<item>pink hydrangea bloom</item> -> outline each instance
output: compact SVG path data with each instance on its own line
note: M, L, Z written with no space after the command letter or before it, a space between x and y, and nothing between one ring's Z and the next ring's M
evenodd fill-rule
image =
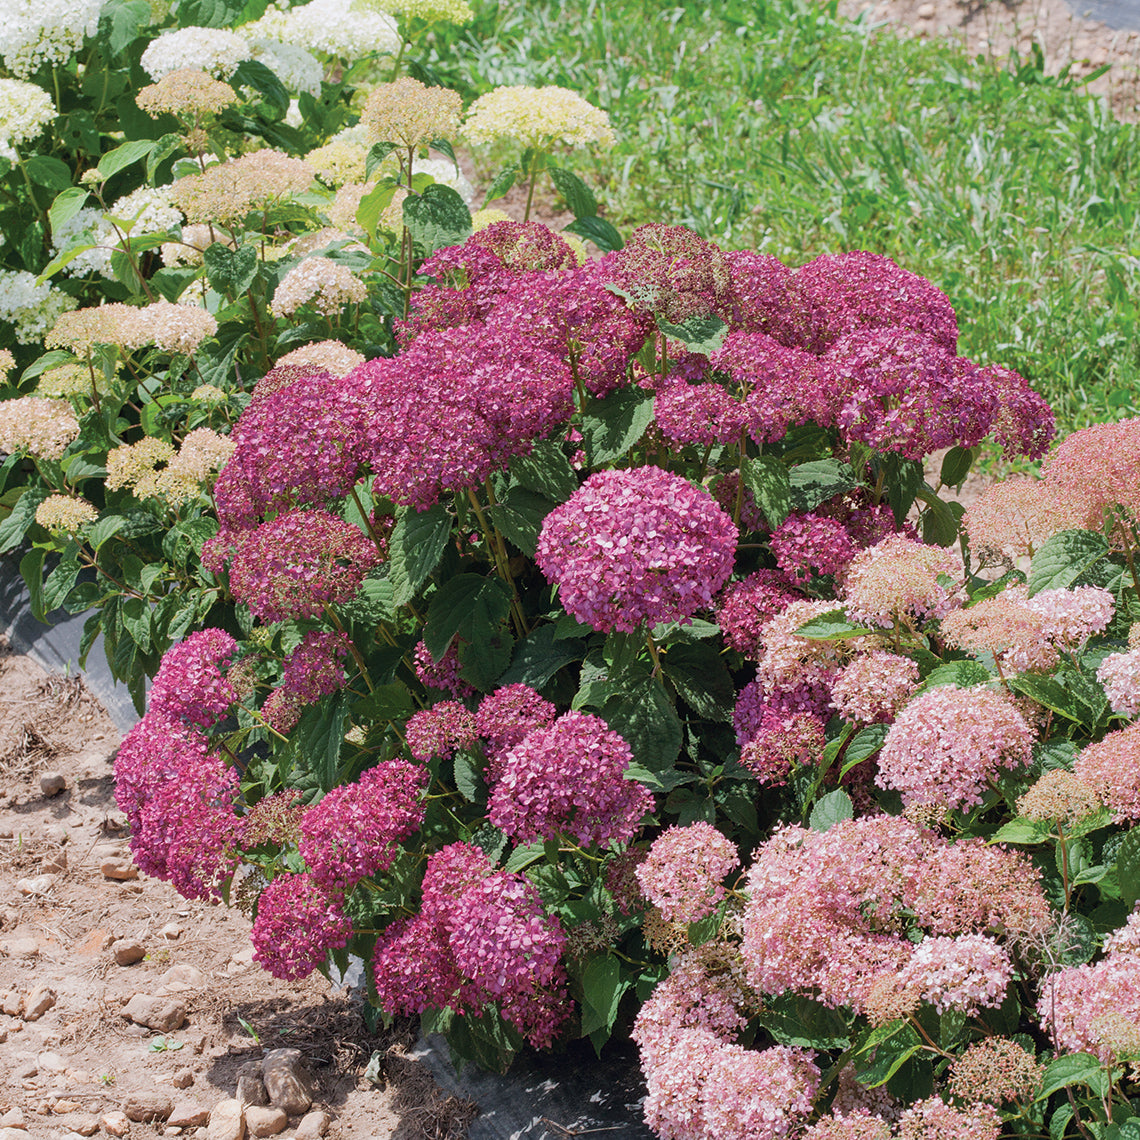
M759 726L741 750L741 763L748 768L762 785L779 786L786 784L792 768L814 765L822 755L826 744L825 721L814 713L777 714L765 707Z
M793 278L793 271L774 256L750 251L729 251L723 254L729 277L727 294L723 299L722 317L735 329L766 334L786 345L798 345L800 334L795 313L789 304L789 292Z
M791 513L771 535L769 545L779 568L791 582L803 583L818 575L841 576L855 555L857 548L846 527L839 520L813 513Z
M651 845L648 856L634 871L645 897L657 907L667 922L694 922L712 913L725 895L722 879L740 863L735 846L711 824L699 821L685 826L674 825L667 828Z
M998 413L999 403L984 376L972 363L955 356L925 334L902 328L862 329L842 337L829 350L826 358L836 390L843 393L836 417L842 438L918 460L941 447L977 445L986 436Z
M1044 542L1061 531L1081 527L1086 513L1082 505L1041 480L1016 476L991 485L967 508L962 525L968 536L972 550L988 562L1005 558L1031 557Z
M979 934L966 934L955 937L928 937L918 944L899 977L900 985L917 987L923 1001L934 1006L939 1013L954 1009L973 1015L980 1007L995 1008L1001 1005L1013 971L1009 956L995 940Z
M461 977L444 926L434 917L425 912L407 919L401 919L387 927L376 943L373 962L373 973L380 1005L388 1012L415 1015L449 1006L459 1011L469 1008L477 998L477 990Z
M230 568L230 586L235 598L246 603L256 616L268 622L299 618L311 618L322 612L325 603L345 602L355 594L368 571L380 561L375 547L357 527L325 511L313 509L288 512L236 538L237 546ZM210 542L223 539L224 531Z
M324 963L330 950L345 947L353 932L352 922L343 911L343 897L330 892L307 873L278 875L260 894L251 935L254 951L254 960L275 977L291 981L304 978Z
M504 467L512 456L528 454L535 439L544 437L569 418L572 408L573 378L567 363L516 336L478 324L455 329L427 329L399 356L375 359L357 367L343 382L355 386L356 397L368 415L365 444L374 476L373 493L422 511L428 509L446 493L479 488L491 473Z
M787 587L786 578L777 570L761 569L741 580L726 586L717 602L716 619L728 644L746 656L755 658L759 655L762 631L767 623L799 596Z
M1074 771L1078 778L1096 790L1112 812L1114 823L1140 822L1140 721L1123 728L1109 733L1100 741L1087 745L1078 755L1074 764Z
M1140 648L1135 648L1122 653L1111 654L1103 660L1096 673L1097 680L1104 689L1113 712L1119 716L1134 718L1140 715Z
M647 1093L643 1108L645 1122L661 1140L709 1140L704 1114L703 1087L717 1055L723 1046L715 1036L702 1028L680 1029L666 1047L658 1051L650 1064L644 1064Z
M1113 1064L1120 1053L1132 1053L1136 1026L1140 1023L1140 971L1135 954L1109 954L1099 963L1064 968L1047 978L1036 1011L1059 1051L1093 1053L1107 1064Z
M797 716L810 716L825 724L830 707L830 674L822 672L806 679L780 687L772 684L758 671L757 678L745 685L738 695L733 718L737 741L743 749L762 732L778 731L791 724Z
M759 658L757 678L771 693L788 692L801 685L829 688L836 672L849 650L839 643L813 639L800 635L799 628L816 618L833 612L836 607L834 601L822 600L794 600L766 624L761 633L762 653ZM858 647L859 642L851 642L851 647Z
M557 717L557 708L527 685L517 683L499 689L483 698L476 713L476 727L478 734L483 740L488 759L487 774L489 780L497 779L501 773L501 758L535 729L548 727Z
M838 338L861 329L875 329L893 326L927 334L945 353L956 353L958 336L957 319L948 297L928 280L900 267L888 257L863 251L854 251L817 257L794 272L790 293L804 330L804 346L816 352L826 351Z
M422 793L428 782L427 769L399 758L381 762L363 773L356 782L333 788L316 804L306 810L301 818L299 850L316 882L328 887L349 890L364 878L385 870L396 856L398 843L417 830L423 819Z
M854 622L891 629L896 618L940 618L962 600L961 585L965 576L960 557L948 549L916 542L902 535L892 535L856 555L848 568L843 588L848 618Z
M1115 598L1109 590L1093 586L1080 586L1075 588L1043 590L1026 599L1025 606L1043 619L1043 634L1054 643L1070 651L1081 649L1092 635L1103 632L1111 621L1115 610Z
M449 692L454 696L462 699L475 694L475 689L460 678L461 665L458 656L458 644L454 639L449 645L442 658L437 661L430 654L425 643L421 641L417 644L414 655L414 665L417 678L427 687Z
M916 661L880 649L856 656L838 675L831 688L831 698L836 711L846 719L860 724L889 723L907 702L919 684L919 671Z
M1045 399L1031 388L1027 380L1012 370L993 365L980 368L983 378L991 387L999 402L999 410L992 431L993 438L1008 459L1023 455L1031 459L1041 459L1045 454L1056 433L1055 419L1051 408Z
M739 509L739 522L742 530L747 532L764 533L770 530L763 512L757 504L753 495L746 487L742 487L738 470L714 474L709 484L709 488L715 500L729 517L736 518Z
M943 684L916 696L899 714L889 730L878 760L878 785L900 791L905 804L919 803L945 808L964 808L981 803L989 782L1003 769L1027 768L1032 761L1033 733L1021 714L1003 694L981 685L963 689Z
M427 762L437 757L448 758L458 749L463 750L472 748L476 742L476 726L474 714L464 706L454 701L443 701L412 715L406 724L405 733L410 752L416 761Z
M283 663L282 680L263 705L262 714L268 724L279 732L288 732L296 723L305 707L336 691L343 686L345 679L344 660L350 651L350 640L341 632L309 631Z
M654 406L654 417L661 434L674 445L698 444L703 446L738 441L745 421L745 410L742 403L717 382L692 384L671 377L657 391Z
M1120 505L1132 520L1140 519L1140 417L1097 425L1074 432L1065 438L1045 461L1042 468L1046 486L1061 498L1080 506L1083 512L1083 526L1093 530L1102 530L1105 512Z
M156 716L173 718L209 728L226 715L237 694L222 670L236 650L236 643L231 635L219 629L207 629L190 634L185 640L165 652L148 697L148 707Z
M236 529L251 528L269 514L305 505L322 505L347 493L355 482L361 462L364 414L352 405L341 379L312 366L283 366L272 370L255 388L250 403L235 424L230 438L237 446L218 479L213 493L223 528Z
M705 490L676 475L651 466L632 469L602 471L592 475L572 497L545 517L535 559L548 580L558 586L563 607L580 621L598 630L634 632L642 623L685 622L709 605L732 571L737 537L736 527Z
M702 1089L703 1113L707 1136L719 1140L773 1140L794 1135L811 1111L822 1075L806 1049L777 1046L757 1051L730 1044L722 1046L715 1055Z
M498 778L492 787L487 810L488 820L521 844L565 834L573 836L582 844L610 845L629 841L637 832L641 819L653 806L653 796L644 786L623 777L633 758L628 743L598 716L568 711L547 727L535 729L502 757Z
M938 1095L914 1104L900 1115L896 1135L899 1140L998 1140L1001 1130L1001 1116L992 1105L980 1102L960 1108L946 1103Z
M889 1140L892 1134L889 1124L882 1117L867 1110L857 1108L845 1113L836 1110L823 1117L803 1133L802 1140Z
M170 882L186 897L194 899L219 898L219 883L233 871L245 821L234 810L239 791L238 771L227 766L218 754L210 751L208 739L197 728L151 711L127 734L118 751L114 765L116 803L128 818L134 860L142 872Z

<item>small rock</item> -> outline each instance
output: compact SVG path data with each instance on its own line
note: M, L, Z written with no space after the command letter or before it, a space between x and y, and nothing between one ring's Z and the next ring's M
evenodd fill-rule
M37 1066L42 1071L56 1073L62 1072L66 1069L67 1065L63 1058L56 1053L48 1051L39 1054L37 1058Z
M34 988L25 1000L23 1017L24 1021L33 1021L37 1020L57 1003L57 993L48 986L41 985Z
M81 1103L72 1099L62 1098L53 1103L51 1110L53 1114L60 1115L68 1115L78 1112L82 1107Z
M12 1074L15 1079L20 1080L27 1080L35 1077L38 1073L38 1066L34 1060L29 1060L24 1062L14 1069Z
M0 1027L0 1044L6 1043L8 1035L8 1031L7 1027Z
M243 1105L264 1106L268 1104L269 1100L266 1088L262 1078L261 1064L257 1062L247 1062L240 1067L238 1071L235 1098L240 1101Z
M4 994L0 1001L0 1011L9 1016L19 1017L22 1014L24 1002L23 996L19 991L11 990Z
M76 1120L70 1123L72 1130L80 1135L85 1137L94 1135L99 1129L99 1118L91 1114L85 1114Z
M5 1128L0 1128L0 1140L28 1140L28 1133L21 1129Z
M194 1054L199 1055L203 1053L206 1047L208 1039L206 1034L197 1034L187 1038L187 1043L191 1048Z
M325 1135L332 1123L329 1114L322 1110L314 1110L302 1117L295 1131L296 1140L318 1140Z
M100 868L101 872L106 878L119 881L137 880L138 876L138 871L128 860L115 858L103 861Z
M182 992L203 989L207 984L207 979L204 973L198 968L188 964L179 964L168 969L160 978L161 992L170 993Z
M158 1032L168 1032L179 1029L186 1020L187 1008L184 1002L178 999L157 995L135 994L121 1011L122 1016L133 1022Z
M123 1104L122 1110L129 1120L137 1122L148 1122L167 1119L173 1111L173 1101L160 1091L138 1093L132 1096Z
M919 6L916 14L919 19L926 20L933 19L936 13L936 6L932 3L924 3Z
M243 1140L245 1133L245 1124L243 1107L237 1099L227 1099L219 1102L210 1110L207 1127L207 1140Z
M297 1115L306 1112L310 1107L316 1094L315 1081L305 1065L299 1050L294 1048L285 1048L267 1051L262 1063L262 1076L271 1104L284 1109L289 1115Z
M187 1128L197 1127L206 1124L209 1116L209 1110L191 1101L184 1100L176 1103L172 1112L166 1121L170 1127Z
M113 943L110 949L115 962L120 966L129 966L142 960L146 955L146 949L142 943L134 939L119 939Z
M81 956L90 956L98 953L110 947L115 940L114 936L99 927L88 932L83 941L76 947L74 952Z
M44 857L41 863L41 870L46 873L53 874L57 874L65 872L68 868L68 856L65 849L61 848L59 850Z
M159 932L161 937L167 940L172 941L179 939L184 929L178 923L168 923Z
M48 895L55 883L56 875L44 874L33 878L21 878L16 883L16 888L23 896L39 896Z
M22 1129L26 1127L24 1114L21 1108L17 1106L11 1109L0 1116L0 1127Z
M276 1135L284 1130L288 1122L288 1117L284 1109L272 1107L248 1106L245 1110L245 1117L246 1125L250 1134L255 1137L267 1137Z
M116 811L108 813L105 817L103 825L105 830L116 832L126 831L128 827L128 822L124 813Z
M66 780L63 774L57 771L46 771L41 774L39 781L42 794L49 797L57 795L66 789Z
M121 1138L127 1135L130 1128L130 1121L123 1111L114 1110L106 1113L100 1119L100 1125L109 1135Z
M9 958L25 960L35 958L39 952L38 946L34 938L17 938L3 941L0 946Z
M185 1089L192 1086L194 1082L194 1074L192 1070L188 1068L184 1068L176 1071L172 1078L172 1086L179 1089Z

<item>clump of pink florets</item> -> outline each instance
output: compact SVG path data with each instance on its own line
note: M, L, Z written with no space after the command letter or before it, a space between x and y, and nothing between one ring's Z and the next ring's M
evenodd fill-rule
M536 560L547 579L558 586L563 607L580 621L602 631L634 632L644 623L686 622L708 606L731 573L737 538L737 529L705 489L655 467L597 472L566 502L546 516L539 539Z
M685 826L670 826L651 845L648 856L635 869L636 878L646 898L656 906L667 922L695 922L713 912L725 894L722 879L740 863L735 846L711 824L699 821Z

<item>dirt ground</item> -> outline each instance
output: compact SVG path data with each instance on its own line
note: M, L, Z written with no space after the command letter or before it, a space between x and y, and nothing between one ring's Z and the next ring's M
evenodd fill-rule
M138 875L131 865L124 821L113 800L112 763L119 735L80 680L51 678L25 656L0 655L0 1047L0 1140L70 1140L77 1136L180 1136L239 1140L206 1123L206 1113L237 1092L239 1069L273 1049L297 1048L316 1085L313 1109L291 1115L281 1137L318 1137L323 1126L330 1140L421 1140L461 1136L474 1107L441 1093L421 1065L401 1055L413 1039L408 1028L375 1037L366 1030L357 1007L318 975L296 985L278 982L251 961L248 920L237 910L186 901L167 885ZM187 1010L182 1026L162 1032L128 1020L123 1007L135 994L163 997ZM368 1061L380 1051L379 1084L364 1075ZM258 1127L276 1128L281 1118L266 1110ZM129 1120L158 1112L158 1120Z

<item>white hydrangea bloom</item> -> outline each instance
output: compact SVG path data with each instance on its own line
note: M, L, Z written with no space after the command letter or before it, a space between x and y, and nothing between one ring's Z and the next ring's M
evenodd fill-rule
M244 37L230 30L198 27L191 26L161 33L145 50L141 59L142 68L156 81L173 72L183 68L195 68L221 79L229 79L240 63L252 57L251 48Z
M367 151L372 145L366 126L362 121L353 126L344 128L329 139L329 143L341 142L362 147Z
M266 37L258 37L248 40L254 59L263 64L277 77L286 88L299 93L303 92L319 96L324 70L323 65L313 54L301 46Z
M128 227L132 236L148 233L157 233L176 230L183 222L183 214L172 202L168 193L169 187L154 188L143 186L114 202L109 211L111 217Z
M61 225L52 228L53 253L57 255L76 246L89 245L93 247L78 254L61 271L70 276L98 273L110 280L114 277L111 267L111 248L106 248L108 235L114 239L108 244L114 244L115 239L100 210L84 207L73 217Z
M3 0L0 19L0 52L9 71L22 78L30 77L41 65L64 63L81 48L85 38L95 34L104 0Z
M47 283L36 284L36 274L26 271L0 270L0 319L14 325L17 342L24 344L34 344L43 339L62 313L76 308L76 301Z
M475 197L474 187L457 167L448 159L421 159L417 157L412 161L412 175L420 173L429 175L438 183L451 187L460 195L469 207L474 201Z
M351 59L372 53L394 55L399 51L401 43L395 19L386 12L356 4L351 0L312 0L307 4L282 12L272 10L254 24L247 25L242 29L247 36L267 36L302 47L310 51Z
M14 79L0 79L0 144L5 144L5 156L15 161L15 146L39 137L46 125L56 118L56 109L49 95L39 87L34 84Z

